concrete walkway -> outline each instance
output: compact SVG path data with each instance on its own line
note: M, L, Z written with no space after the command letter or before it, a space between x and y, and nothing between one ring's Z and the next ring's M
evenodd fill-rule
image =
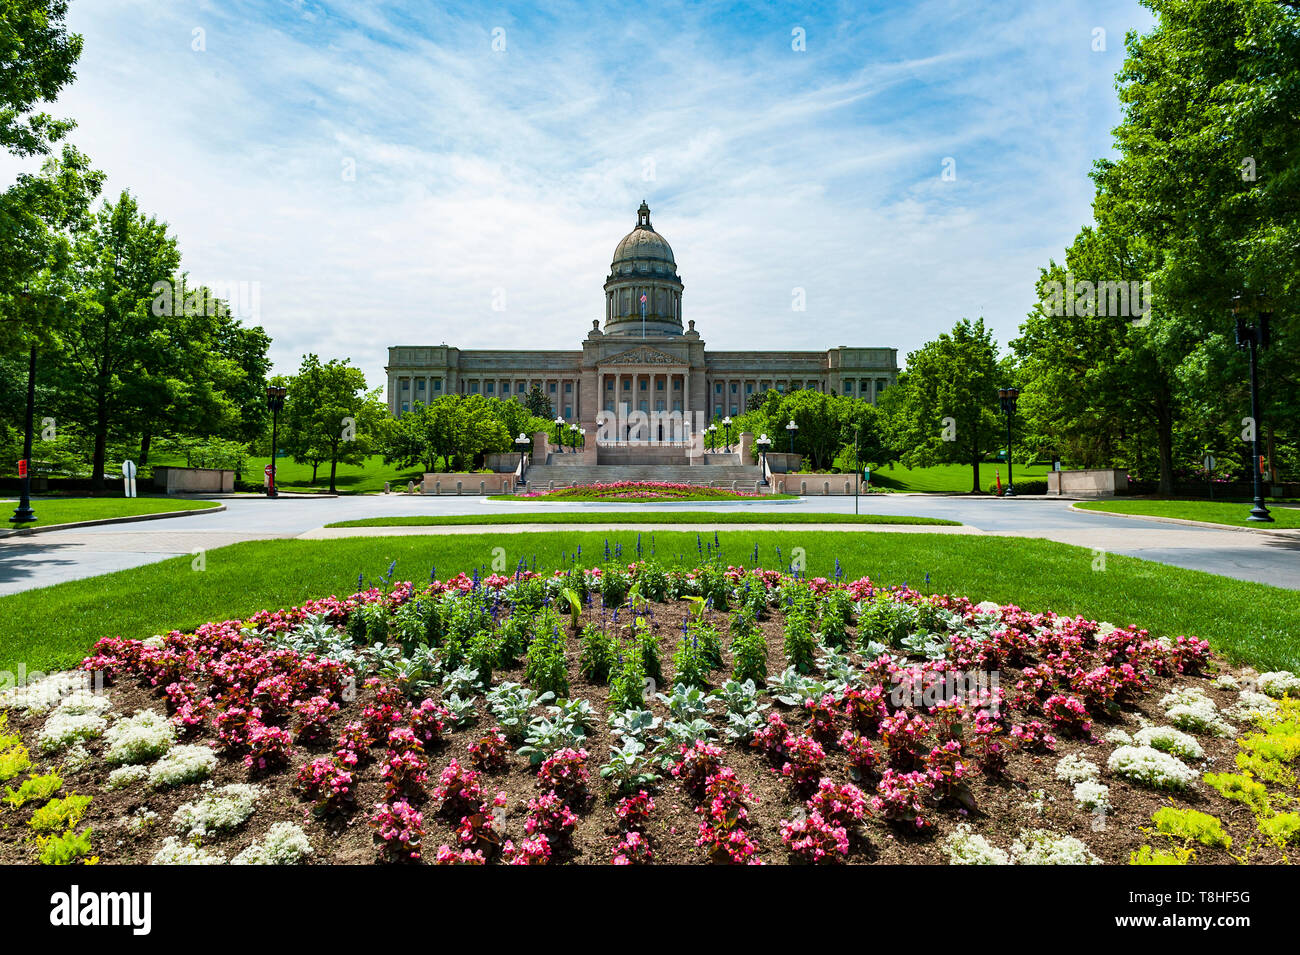
M325 540L340 533L321 529L328 522L386 516L421 515L509 514L531 509L563 513L628 512L628 505L589 503L558 504L495 502L475 497L371 496L302 499L224 498L227 509L220 513L205 513L182 520L85 528L0 540L0 594L12 593L136 566L246 540L303 537ZM718 524L717 530L826 530L847 533L973 533L1042 538L1300 590L1300 540L1295 535L1240 532L1134 521L1122 516L1072 509L1068 501L1030 497L1010 499L875 494L858 500L861 513L933 517L961 521L966 527L821 524ZM504 533L563 530L713 530L711 525L611 524L454 525L407 528L365 528L339 529L351 535ZM854 498L830 497L745 505L692 503L654 505L653 512L694 511L789 513L854 513Z

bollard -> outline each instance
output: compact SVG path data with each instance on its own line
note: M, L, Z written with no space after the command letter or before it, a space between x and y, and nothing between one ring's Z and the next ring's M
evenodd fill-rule
M462 492L462 482L458 480L456 483L456 492L457 496L461 496Z

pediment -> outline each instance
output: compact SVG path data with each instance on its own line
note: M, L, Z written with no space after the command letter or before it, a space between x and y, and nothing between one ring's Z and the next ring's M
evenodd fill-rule
M685 365L689 362L684 358L675 356L646 345L640 345L604 358L598 364L603 366L610 365Z

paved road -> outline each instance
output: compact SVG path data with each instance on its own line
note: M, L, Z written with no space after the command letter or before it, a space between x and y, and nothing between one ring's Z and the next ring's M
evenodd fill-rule
M227 510L160 521L94 527L0 539L0 595L91 576L246 540L328 535L317 531L323 524L340 520L396 515L441 514L498 514L521 510L575 512L626 511L626 505L579 504L547 505L489 501L474 497L413 497L393 495L306 499L226 499ZM1072 510L1067 502L1040 498L999 499L880 494L859 499L861 512L946 518L968 525L964 532L1027 537L1037 537L1300 590L1300 534L1221 530L1135 520L1106 513ZM757 504L670 504L642 506L657 511L763 511L771 513L853 512L854 499L832 497ZM433 533L468 532L465 527L425 528ZM834 525L835 531L860 532L870 526ZM584 530L602 530L601 524L579 525ZM486 532L507 532L507 527L487 527ZM720 529L740 529L746 525L719 525ZM538 529L555 530L565 525L545 525ZM670 525L655 525L655 530L670 530ZM896 528L872 527L881 532Z

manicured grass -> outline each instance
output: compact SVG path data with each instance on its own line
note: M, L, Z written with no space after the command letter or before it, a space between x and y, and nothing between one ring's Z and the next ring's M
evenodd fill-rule
M616 481L609 483L591 483L549 490L530 489L520 494L492 496L492 500L547 502L551 501L637 503L648 503L669 501L690 502L783 500L798 496L786 494L759 495L752 490L744 491L706 487L674 482L640 481Z
M165 497L124 498L106 497L84 498L54 497L50 498L33 498L31 503L37 521L18 525L7 523L17 502L0 502L0 512L4 520L0 527L30 527L176 511L207 509L217 506L216 502Z
M871 470L870 486L901 492L970 493L972 486L972 469L970 465L943 465L925 468L907 468L899 464ZM1007 482L1007 468L1005 463L983 462L980 469L980 488L986 492L994 483L996 474L1000 474L1004 487ZM1015 463L1014 474L1017 482L1028 480L1045 480L1051 468L1046 464L1024 465Z
M433 568L443 578L478 567L512 572L521 560L544 572L559 567L580 549L584 564L600 563L607 545L627 562L652 554L665 563L696 564L719 541L718 556L727 563L753 565L755 545L762 566L781 567L802 556L808 575L833 577L837 560L848 578L867 574L880 584L910 583L913 587L1017 604L1031 610L1048 610L1145 627L1155 635L1201 635L1233 659L1263 668L1300 670L1300 592L1108 554L1104 571L1093 571L1094 554L1088 549L1032 539L923 534L723 531L716 534L558 531L544 533L358 538L322 541L289 540L246 542L206 552L200 572L189 555L138 568L0 598L0 670L43 669L76 664L97 637L108 634L140 637L295 604L308 598L356 591L359 573L372 585L395 563L394 580L427 581Z
M1197 501L1185 500L1107 500L1075 503L1076 508L1114 513L1154 516L1258 528L1300 528L1300 508L1270 505L1269 510L1274 519L1272 524L1247 521L1252 505L1248 502Z
M517 513L482 515L421 515L368 518L329 523L326 527L429 526L442 525L559 524L617 524L621 523L652 524L890 524L959 526L960 522L934 518L886 515L794 512L787 514L763 512L758 513L657 511L547 512L522 511Z
M341 493L382 493L385 482L390 482L394 488L405 485L412 480L420 483L424 471L419 467L402 470L393 465L385 464L382 455L370 455L362 465L339 464L336 477L336 489ZM277 479L281 489L299 491L327 491L329 484L329 462L318 468L316 480L312 482L312 470L309 465L299 464L286 457L277 459ZM246 458L241 479L249 483L262 483L264 467L270 463L270 457ZM184 460L167 460L160 457L151 460L151 464L184 466Z

